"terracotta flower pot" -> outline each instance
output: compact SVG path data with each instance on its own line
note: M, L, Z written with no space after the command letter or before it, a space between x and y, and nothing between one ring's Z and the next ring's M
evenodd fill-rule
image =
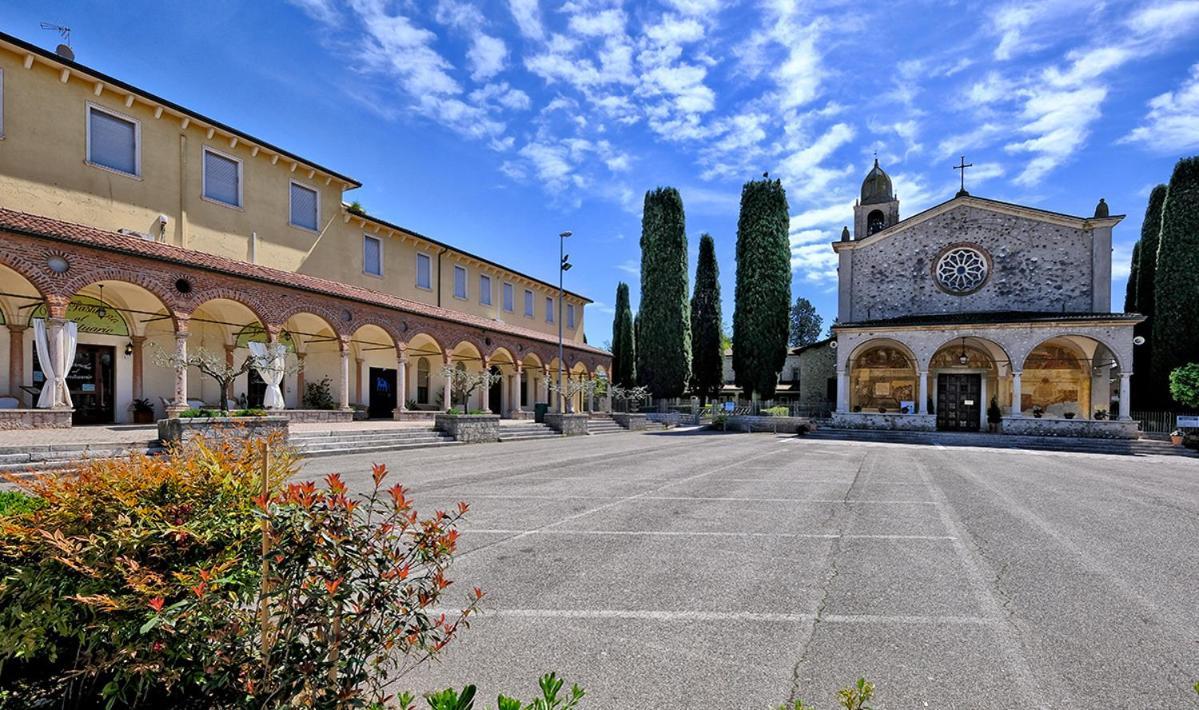
M1175 435L1171 434L1170 438L1172 445L1177 446L1181 445L1184 437L1180 435Z

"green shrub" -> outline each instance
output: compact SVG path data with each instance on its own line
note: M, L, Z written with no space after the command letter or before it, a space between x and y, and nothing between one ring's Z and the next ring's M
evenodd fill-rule
M31 512L41 507L43 503L41 499L18 491L0 490L0 516L11 516Z
M761 415L765 416L780 417L784 417L789 416L790 412L789 408L785 406L775 406L777 407L772 407L761 410Z
M872 706L865 703L873 698L875 688L874 684L867 681L863 678L859 678L855 684L838 690L838 703L843 710L872 710ZM805 703L801 700L796 700L791 704L786 704L779 706L778 710L815 710L814 706Z
M302 400L304 408L320 410L333 410L337 408L337 403L332 392L332 383L327 376L318 381L306 383Z
M0 517L0 687L5 688L4 702L19 708L41 703L56 707L364 707L383 702L383 688L401 672L438 654L474 612L483 592L473 589L461 614L443 615L446 572L456 548L456 526L468 506L420 519L402 486L382 487L387 469L375 466L373 490L355 499L339 477L282 486L294 468L294 457L273 438L267 490L263 493L263 450L257 441L224 441L210 447L204 441L162 457L87 462L76 477L41 477L19 483L46 502L28 515Z
M540 696L526 704L517 699L502 694L498 695L496 710L572 710L578 706L585 693L578 685L572 685L569 697L560 697L564 682L551 672L539 679ZM469 684L460 692L449 689L425 695L426 703L431 710L473 710L477 687ZM401 710L412 710L416 708L415 697L409 693L402 693L397 699Z
M1172 371L1169 376L1169 385L1171 395L1175 401L1185 406L1194 407L1199 407L1199 363L1188 363Z

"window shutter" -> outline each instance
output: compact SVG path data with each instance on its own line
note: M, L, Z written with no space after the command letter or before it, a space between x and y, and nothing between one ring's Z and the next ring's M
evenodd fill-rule
M374 275L382 275L381 260L381 244L379 240L368 236L364 236L364 271L369 274Z
M136 144L136 124L94 109L90 113L90 153L89 160L93 163L130 174L137 175Z
M233 206L240 206L240 195L239 185L240 179L239 162L206 150L204 154L205 162L204 168L205 174L205 197Z
M431 258L427 255L417 253L417 286L423 288L431 288Z
M318 227L317 212L317 195L315 191L293 183L291 187L291 224L316 231Z

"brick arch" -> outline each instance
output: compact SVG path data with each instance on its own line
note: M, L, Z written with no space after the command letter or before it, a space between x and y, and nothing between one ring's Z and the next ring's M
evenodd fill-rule
M385 332L392 340L396 344L397 350L407 343L405 339L401 337L394 323L385 318L373 313L361 313L355 312L351 309L354 317L347 325L352 327L351 336L364 326L371 325L379 328Z
M291 318L298 315L311 315L320 318L339 340L350 337L340 325L344 322L340 319L340 314L328 309L324 304L313 302L302 302L297 304L287 306L275 314L275 319L272 325L282 329L284 324Z
M64 292L61 285L56 286L52 280L40 269L26 258L17 254L0 252L0 263L16 272L32 285L39 295L44 299L52 295L62 296Z
M186 320L183 309L175 295L163 290L151 275L140 271L133 272L120 268L109 268L82 273L66 282L63 287L69 290L68 298L73 297L87 286L103 281L111 281L124 283L139 287L155 297L169 314L176 329Z
M249 310L264 328L270 328L270 324L277 323L274 319L268 317L262 308L249 302L252 300L260 304L264 302L259 293L249 292L223 286L216 286L190 294L189 305L187 312L189 316L198 308L210 301L217 300L228 300L243 306ZM247 298L247 294L258 298Z

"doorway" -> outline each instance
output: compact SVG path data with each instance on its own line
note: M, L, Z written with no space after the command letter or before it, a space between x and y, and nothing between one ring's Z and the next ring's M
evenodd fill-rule
M502 379L497 379L490 386L488 394L488 409L494 414L502 414ZM493 365L490 369L491 375L502 377L501 369Z
M111 424L115 422L115 399L114 376L115 348L111 346L77 344L74 362L66 377L66 383L74 405L72 425ZM46 381L34 348L33 354L33 383L39 387Z
M981 374L959 373L939 373L937 383L937 404L936 413L938 430L953 431L979 431L981 418Z
M266 384L256 369L251 368L247 372L246 407L253 409L262 408L264 403Z
M369 379L370 385L368 405L368 417L391 419L397 406L397 394L396 390L397 378L397 373L395 369L370 367L369 372Z

